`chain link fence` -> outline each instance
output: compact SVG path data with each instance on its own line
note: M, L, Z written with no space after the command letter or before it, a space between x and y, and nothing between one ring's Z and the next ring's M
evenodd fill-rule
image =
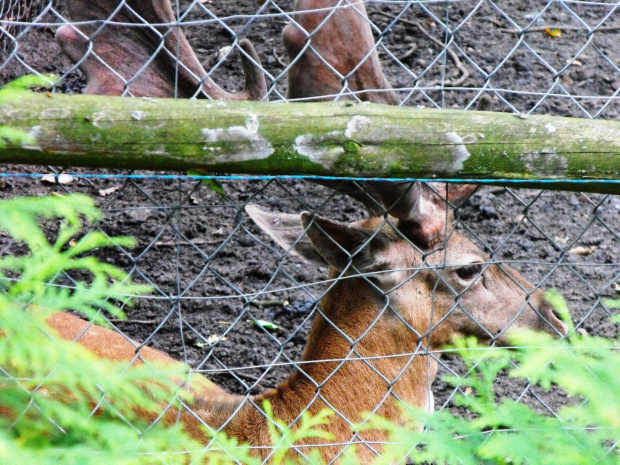
M140 240L136 250L119 249L101 256L129 271L135 280L152 285L154 293L142 296L126 321L110 320L117 332L166 352L250 403L254 395L276 386L288 377L303 375L302 351L314 320L323 319L341 332L318 305L339 274L328 276L329 266L304 264L292 248L281 248L246 215L250 203L292 214L307 211L336 222L349 223L369 216L368 205L353 199L363 182L333 182L327 187L299 179L275 178L196 180L182 174L161 174L52 167L2 166L0 197L82 192L95 197L106 218L94 227L109 235L133 235ZM362 55L365 61L375 53L400 105L613 119L619 115L620 72L618 3L601 1L468 1L366 1L367 15L357 15L368 25L374 44ZM171 1L175 21L151 21L143 9L163 2L103 2L17 1L0 2L0 84L26 74L56 73L61 79L52 90L77 94L89 89L88 73L115 79L114 93L130 96L148 96L150 77L160 72L172 79L168 96L203 98L212 96L205 82L214 81L224 92L239 92L244 84L238 55L259 68L267 86L262 101L307 100L314 98L372 100L372 88L357 85L363 67L358 61L345 68L332 56L319 57L317 63L336 84L310 95L291 90L300 80L281 40L283 27L301 22L293 2L279 0L226 2L215 0ZM513 267L538 289L558 289L568 301L577 331L612 338L619 334L604 300L616 297L615 285L620 279L620 200L618 196L481 186L455 213L454 227L490 257L484 266ZM501 394L551 414L571 400L559 391L546 392L526 382L499 380ZM439 365L433 388L436 409L459 410L451 401L457 391L440 379L443 374L463 375L463 363L436 350L429 354ZM345 358L334 361L331 377L357 357L373 370L372 358L355 347L373 328L372 324L356 338L341 334L352 346ZM424 262L410 269L400 281L411 282L427 267L439 281L450 260L447 255L437 263ZM383 381L374 411L396 396L394 387L402 372L389 378L379 373ZM124 45L139 44L145 36L151 40L135 54L109 53L110 36ZM316 32L306 30L302 42L305 51L330 51ZM325 396L317 384L315 397L334 409L346 425L354 422ZM353 29L347 37L331 37L333 49L361 40ZM68 24L77 35L65 36L64 55L53 34ZM454 309L472 310L461 300L466 291L451 289ZM352 2L324 2L326 12L350 9ZM20 245L2 238L2 255L18 252ZM250 38L258 54L254 57L241 41ZM364 437L352 432L349 443L360 443ZM423 347L404 355L420 358ZM180 29L192 52L184 51ZM394 309L395 303L388 303L381 315ZM438 287L428 295L438 299ZM471 322L485 326L472 315Z

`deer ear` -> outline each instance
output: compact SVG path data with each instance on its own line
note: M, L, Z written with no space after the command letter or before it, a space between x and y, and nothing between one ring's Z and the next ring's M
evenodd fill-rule
M304 211L301 215L302 223L312 244L325 261L338 270L343 271L350 262L360 271L369 271L378 267L377 252L385 247L389 240L387 234L370 229L336 223Z
M444 238L452 216L452 210L448 208L448 201L455 207L460 206L471 194L478 187L474 185L450 185L447 190L445 184L435 183L423 184L417 181L411 189L410 195L407 196L409 212L407 216L399 220L398 228L414 242L424 247L434 247Z
M246 212L255 223L279 245L293 255L298 257L309 263L313 263L323 266L327 265L326 261L318 252L308 237L306 233L299 214L293 214L275 213L268 210L255 204L250 204L245 207Z
M471 196L478 187L478 185L472 184L459 184L451 183L447 185L445 183L431 182L427 185L431 187L442 197L449 202L455 207L459 207Z

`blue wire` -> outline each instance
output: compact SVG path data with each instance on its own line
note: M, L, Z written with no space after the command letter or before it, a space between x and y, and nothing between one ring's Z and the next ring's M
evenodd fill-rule
M78 178L111 179L155 179L168 180L172 179L193 180L213 179L222 180L268 180L277 178L282 179L311 179L362 181L392 181L397 182L412 181L469 183L473 184L514 183L524 184L535 183L556 184L560 183L569 184L620 184L620 179L608 180L570 180L528 179L524 180L516 179L490 179L446 178L376 178L323 176L311 175L204 175L197 176L191 175L157 174L98 174L62 173ZM40 178L50 174L38 173L0 173L0 178Z

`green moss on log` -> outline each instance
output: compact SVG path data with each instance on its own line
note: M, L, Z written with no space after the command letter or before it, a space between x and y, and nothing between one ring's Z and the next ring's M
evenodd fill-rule
M0 163L44 164L148 170L184 171L195 168L209 174L300 175L413 178L547 180L620 180L620 122L537 116L520 118L504 113L432 110L365 104L337 103L314 103L292 104L190 100L131 99L111 97L54 95L12 90L0 93L0 125L20 132L27 142L0 146ZM604 190L618 192L619 184L607 184Z

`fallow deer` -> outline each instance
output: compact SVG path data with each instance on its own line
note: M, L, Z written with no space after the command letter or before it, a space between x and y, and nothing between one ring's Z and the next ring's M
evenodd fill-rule
M253 446L266 456L271 441L266 419L260 407L265 399L271 402L274 416L294 426L302 411L316 413L326 407L339 412L325 428L335 437L319 449L325 460L335 459L352 436L351 425L361 421L368 411L397 423L403 420L397 400L425 409L432 409L430 386L436 374L437 360L431 354L458 336L475 335L482 341L503 344L509 331L519 328L539 329L558 336L566 333L566 327L546 302L542 292L509 267L492 263L478 247L450 227L448 211L443 196L456 205L471 192L471 187L444 190L409 182L404 195L389 184L374 183L373 189L380 192L379 201L396 214L373 217L350 224L340 224L307 212L300 214L272 213L257 205L247 205L246 211L256 224L286 250L308 262L330 266L332 282L322 299L297 371L276 388L251 398L228 394L196 373L188 380L194 398L190 412L182 412L179 417L185 428L198 438L206 438L201 426L208 425ZM179 364L163 353L137 344L112 331L98 327L67 313L56 313L47 321L62 339L75 340L99 357L111 360ZM357 432L358 439L370 443L386 439L381 431ZM362 461L368 463L376 453L369 445L358 450Z

